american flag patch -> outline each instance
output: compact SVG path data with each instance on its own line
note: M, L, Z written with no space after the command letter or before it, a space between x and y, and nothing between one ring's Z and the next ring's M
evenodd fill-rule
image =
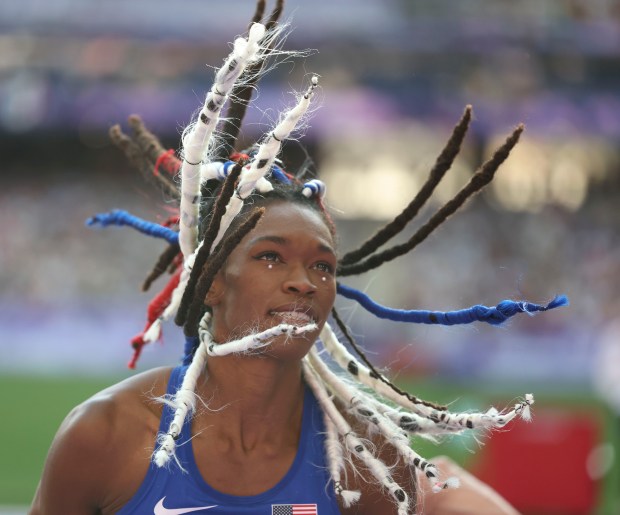
M272 515L318 515L317 506L316 504L277 504L272 506Z

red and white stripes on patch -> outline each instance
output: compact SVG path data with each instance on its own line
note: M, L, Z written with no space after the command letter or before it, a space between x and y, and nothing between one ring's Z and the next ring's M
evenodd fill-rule
M272 506L272 515L318 515L317 504L277 504Z

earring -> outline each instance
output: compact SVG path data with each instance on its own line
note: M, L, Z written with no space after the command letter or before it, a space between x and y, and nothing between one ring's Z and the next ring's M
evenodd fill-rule
M269 270L273 269L273 264L268 264L268 269L271 269Z
M322 276L321 279L322 282L326 282L327 281L327 277L326 276Z

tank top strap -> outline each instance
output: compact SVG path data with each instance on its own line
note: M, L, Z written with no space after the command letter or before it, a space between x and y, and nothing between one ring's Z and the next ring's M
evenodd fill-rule
M151 459L149 465L145 478L137 491L131 499L117 513L117 515L143 515L148 512L145 510L145 506L149 506L148 513L152 513L158 501L162 497L161 492L165 492L167 487L174 478L171 472L177 467L157 467ZM179 366L172 370L169 378L165 395L169 398L175 395L181 385L188 366ZM165 434L168 430L174 416L174 409L167 404L164 403L158 431L158 434Z

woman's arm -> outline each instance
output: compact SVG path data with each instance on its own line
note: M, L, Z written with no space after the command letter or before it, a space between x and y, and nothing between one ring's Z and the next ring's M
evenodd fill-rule
M517 511L503 498L495 491L447 457L438 457L431 460L442 473L442 477L458 477L460 481L460 488L444 490L438 493L433 493L427 481L422 480L418 482L420 490L418 509L419 515L518 515Z
M49 450L42 476L33 501L29 515L103 515L116 512L132 497L139 487L148 469L161 414L161 406L153 402L151 398L163 395L170 372L169 368L151 370L128 379L101 392L72 410L61 425Z

